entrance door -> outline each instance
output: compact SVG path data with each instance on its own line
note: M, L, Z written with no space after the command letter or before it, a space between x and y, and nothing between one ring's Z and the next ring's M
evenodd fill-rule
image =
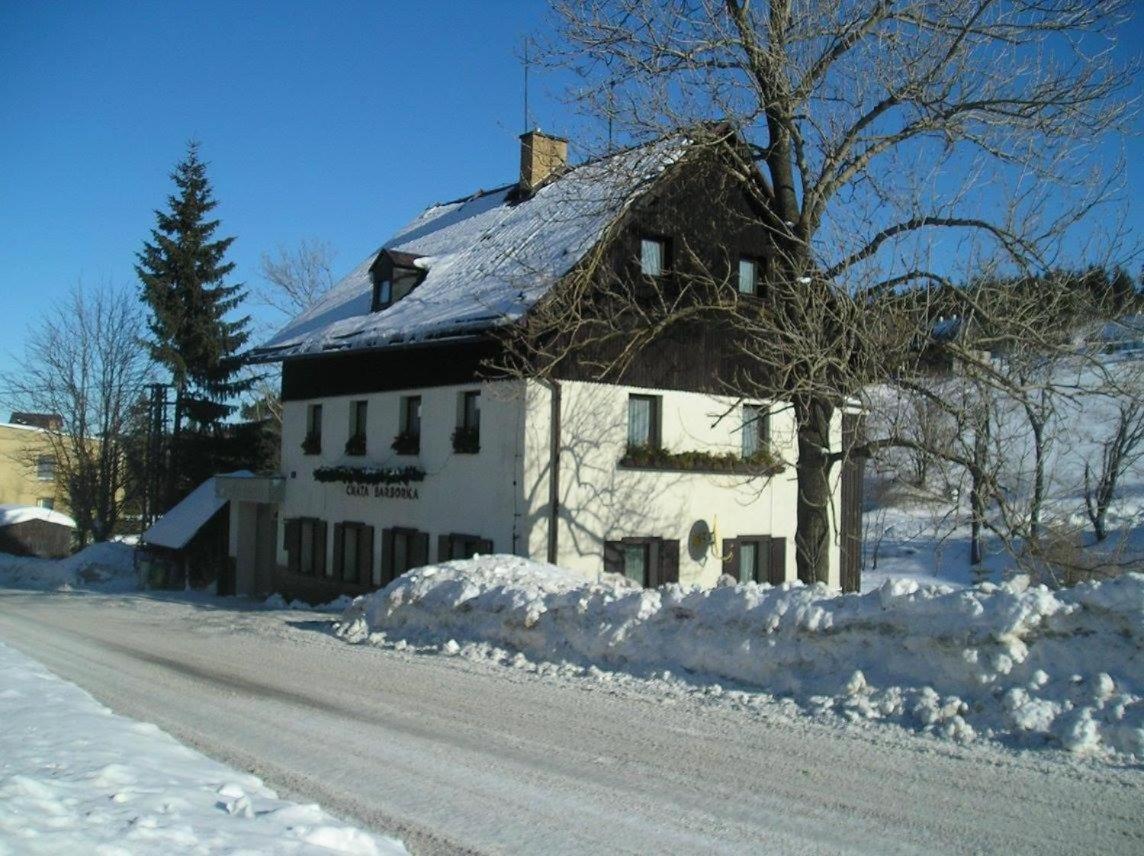
M272 593L274 584L274 572L277 561L276 549L277 539L277 506L269 504L258 504L256 513L255 568L254 588L257 595L267 595Z

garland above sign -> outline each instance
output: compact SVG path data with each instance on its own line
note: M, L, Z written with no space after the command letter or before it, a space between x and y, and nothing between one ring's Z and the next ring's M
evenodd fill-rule
M342 465L321 467L314 470L313 474L314 480L322 483L335 482L366 484L406 484L423 481L425 477L425 471L417 466L396 467L347 466Z

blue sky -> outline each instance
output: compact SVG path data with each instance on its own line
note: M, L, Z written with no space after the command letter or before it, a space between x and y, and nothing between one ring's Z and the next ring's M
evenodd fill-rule
M424 3L261 2L57 3L0 0L0 373L11 370L28 327L78 280L136 286L133 259L172 187L167 176L191 137L199 139L220 206L223 234L238 236L229 258L237 263L236 280L256 284L259 255L307 236L328 241L337 250L336 269L343 273L428 203L515 179L522 123L520 46L523 36L542 27L547 13L542 0ZM531 97L534 119L543 129L576 136L575 119L557 99L565 81L534 72ZM1128 149L1134 186L1144 180L1139 138ZM1144 214L1137 202L1130 215L1138 224Z

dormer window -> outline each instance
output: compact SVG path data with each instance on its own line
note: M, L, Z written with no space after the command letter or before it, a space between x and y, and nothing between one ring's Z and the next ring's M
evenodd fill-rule
M425 271L417 266L416 262L419 257L411 254L387 250L383 250L378 256L370 270L373 283L373 297L370 311L379 311L389 307L409 294L424 279Z

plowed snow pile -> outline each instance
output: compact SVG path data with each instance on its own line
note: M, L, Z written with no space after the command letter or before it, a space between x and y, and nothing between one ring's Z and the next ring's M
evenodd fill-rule
M867 594L836 595L823 587L742 585L703 590L671 585L654 590L636 589L623 580L588 581L562 569L508 556L493 556L420 568L348 606L336 630L347 641L441 646L441 651L507 659L518 653L535 660L658 676L665 672L691 672L691 682L730 681L743 687L788 696L814 710L832 709L851 719L885 719L965 742L980 735L1026 746L1059 746L1078 753L1144 757L1144 574L1057 591L1028 586L1021 580L960 590L896 579Z

